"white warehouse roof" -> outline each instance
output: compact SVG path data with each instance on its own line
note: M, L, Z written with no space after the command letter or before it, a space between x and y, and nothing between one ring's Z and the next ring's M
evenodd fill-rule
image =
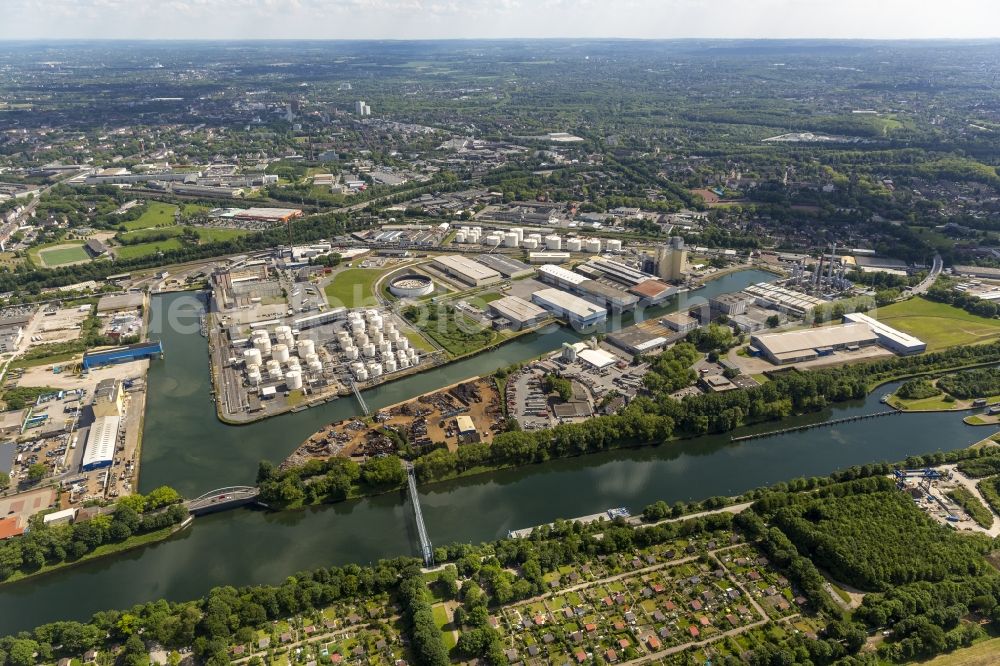
M592 349L588 348L578 352L578 357L590 365L597 369L602 369L615 364L618 359L612 354L600 349Z
M574 285L578 285L588 279L586 277L572 271L553 264L545 264L538 268L539 273L550 276L559 281Z
M925 342L913 336L898 330L871 317L862 313L849 313L844 316L844 321L846 322L867 324L871 329L873 333L880 337L888 340L903 348L921 351L927 347Z
M863 323L850 323L817 328L775 333L752 336L752 340L759 346L764 347L774 356L813 349L865 343L874 343L877 338L868 325Z
M113 460L117 436L119 429L121 416L99 416L91 426L88 435L82 462L82 469L90 469L111 463Z
M607 316L606 309L602 307L560 289L550 288L537 291L532 294L532 298L541 305L547 305L582 319L588 319L599 314Z

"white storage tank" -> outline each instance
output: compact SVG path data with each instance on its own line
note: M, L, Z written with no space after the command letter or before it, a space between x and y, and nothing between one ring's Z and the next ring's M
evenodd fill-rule
M308 364L314 362L319 361L319 355L315 353L311 353L306 355L304 360Z
M527 240L528 239L536 241L536 243L541 244L542 242L542 235L539 233L532 233L527 236Z
M376 348L374 344L370 343L364 345L362 349L365 358L370 358L374 357L376 352Z
M538 241L529 238L524 240L522 244L524 248L530 250L534 250L538 248Z
M404 356L398 360L398 365L399 369L406 369L410 367L410 363L408 358Z
M315 353L315 342L310 339L300 339L297 344L297 350L299 358L305 358L309 355Z
M260 366L262 362L262 355L260 350L256 348L252 348L244 351L244 360L247 366L255 365L256 366Z
M354 346L345 347L345 353L348 359L353 361L359 359L359 349Z
M600 239L592 238L586 240L584 244L584 248L587 252L594 253L600 253L602 245Z
M364 333L366 329L364 322L360 320L355 320L350 323L351 328L351 332L355 337L359 334Z
M466 243L466 232L461 231L457 233L454 239L455 244L456 243L462 244Z
M307 364L307 366L310 372L318 374L322 373L323 365L320 361L316 360Z
M288 370L297 370L301 371L301 365L299 359L295 357L293 357L288 360L287 366Z
M610 239L606 241L606 250L609 252L613 252L618 253L622 251L622 241L618 239Z
M524 239L524 232L523 228L514 227L516 228L510 228L510 232L516 234L518 243L522 242Z
M504 239L503 243L505 247L512 248L518 247L519 242L518 238L518 234L512 232L508 232L504 234Z
M367 366L368 371L371 377L373 378L381 376L383 373L383 367L381 363L375 362L369 362Z
M280 363L288 362L289 357L289 351L287 345L282 343L274 345L272 352L272 358Z
M276 380L280 380L282 377L282 373L280 365L277 361L268 361L267 368L267 372L269 379Z
M560 236L553 234L545 236L545 245L548 250L562 250L562 241Z
M386 339L380 331L376 331L371 337L371 340L374 344L379 345Z
M496 246L500 245L503 241L503 237L498 234L492 234L486 236L483 242L483 244L490 246Z
M301 372L297 370L290 370L285 377L286 381L286 387L290 390L297 390L301 389L303 384L302 379Z
M356 372L355 376L356 380L361 381L366 381L369 375L367 369L362 367Z
M351 343L351 336L346 332L340 332L337 336L338 343L341 348L348 347Z
M400 340L396 341L399 348L404 351L409 348L409 342L407 338L400 336Z
M387 358L384 362L383 366L386 373L396 372L397 368L396 360L392 358Z
M261 337L254 341L254 347L263 355L269 355L271 352L271 343L270 339L265 337Z
M370 339L368 335L364 333L362 333L355 336L355 344L360 347L363 347L369 343Z
M248 379L251 384L258 384L261 382L262 378L261 372L259 366L249 366L247 374Z
M582 247L582 241L578 238L569 238L566 242L566 249L571 252L577 252L581 251Z

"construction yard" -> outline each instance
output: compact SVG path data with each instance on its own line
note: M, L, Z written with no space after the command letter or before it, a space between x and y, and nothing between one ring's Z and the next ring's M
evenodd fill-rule
M334 456L364 458L396 452L401 443L419 449L439 443L445 444L450 451L456 451L461 443L478 442L490 443L495 434L502 431L504 419L502 413L501 399L494 382L491 378L479 378L460 383L380 410L367 419L354 418L332 423L312 435L284 461L283 466L296 465L312 459L324 459ZM460 423L470 423L474 428L459 430Z

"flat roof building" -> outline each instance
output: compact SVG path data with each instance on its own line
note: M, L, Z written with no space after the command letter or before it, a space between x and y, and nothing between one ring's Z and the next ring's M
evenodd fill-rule
M546 264L539 268L539 279L576 294L585 299L614 311L633 309L639 303L639 297L616 288L596 281L579 274L556 265Z
M878 342L878 337L866 323L848 323L833 326L777 333L755 335L751 336L751 346L755 347L763 356L773 363L778 364L792 363L810 360L829 354L836 350L857 348L874 345Z
M666 337L649 332L637 326L632 326L607 335L607 341L630 354L636 355L654 353L662 350L670 342Z
M88 435L85 449L81 466L83 472L110 466L113 460L121 416L102 416L97 418L91 426Z
M508 296L486 304L490 315L502 317L514 324L515 328L523 328L535 325L549 317L548 311L524 299L514 296Z
M744 292L751 295L760 306L774 309L795 315L799 317L803 317L817 306L825 304L824 300L807 294L769 283L759 283L747 287Z
M529 252L529 264L539 264L562 263L569 261L571 257L570 252Z
M607 310L588 301L562 290L551 288L537 291L532 294L532 301L551 312L557 316L566 318L570 323L581 327L590 327L605 322L607 318Z
M849 313L844 316L844 322L867 324L878 338L879 344L896 353L903 355L917 354L926 351L927 345L924 341L889 326L867 315L860 313Z
M501 281L501 274L495 270L467 257L459 255L446 255L435 258L431 265L440 270L446 275L453 277L471 286L487 286Z
M124 409L124 389L122 383L113 378L109 378L100 381L95 389L93 407L94 414L98 417L114 415L115 416L121 416Z
M115 363L160 357L164 354L161 342L157 340L113 348L95 352L88 352L84 354L82 364L84 371L92 368Z
M251 207L235 214L234 218L238 220L273 222L287 222L291 220L302 216L303 212L299 209L262 207Z
M699 320L693 317L686 312L670 313L661 319L662 323L673 330L682 333L686 333L697 328L699 324Z
M671 296L679 292L677 287L668 285L656 279L651 278L643 281L627 289L628 292L635 295L640 298L640 302L646 305L658 305L662 303Z
M492 254L494 255L480 255L476 257L477 261L498 272L507 279L516 279L532 275L536 271L531 266L515 259L502 255Z

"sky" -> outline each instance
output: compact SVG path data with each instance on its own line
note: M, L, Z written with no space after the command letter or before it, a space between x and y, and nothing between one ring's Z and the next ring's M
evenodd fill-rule
M1000 37L1000 1L996 0L0 0L0 39L68 39L85 38L152 39L457 39L536 37L703 38L861 38L888 39Z

